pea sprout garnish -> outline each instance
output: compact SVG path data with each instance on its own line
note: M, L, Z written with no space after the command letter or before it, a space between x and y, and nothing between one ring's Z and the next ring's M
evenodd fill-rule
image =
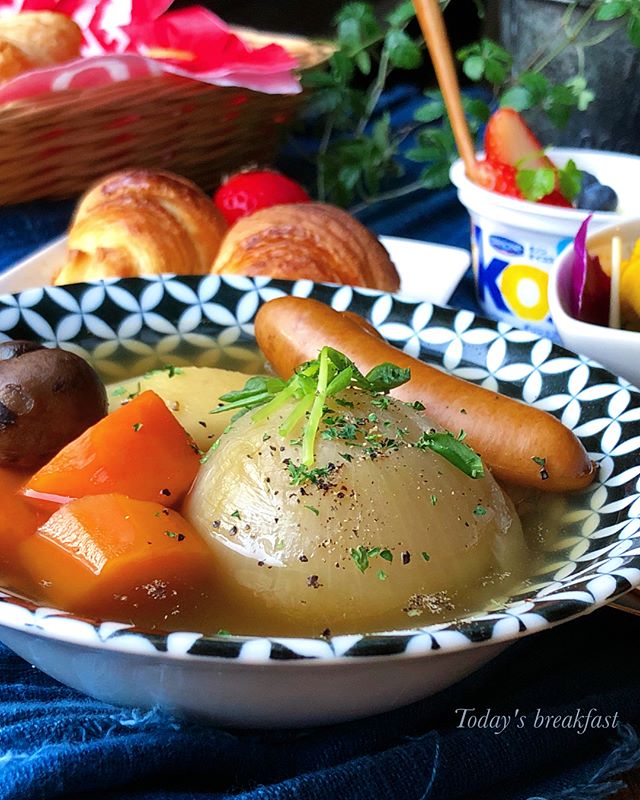
M355 447L358 431L358 419L350 419L329 407L330 398L334 398L335 406L353 408L353 402L339 396L349 389L367 393L376 409L387 410L390 401L387 395L394 389L408 382L411 377L410 370L387 362L374 367L365 376L345 354L325 345L316 359L302 364L288 381L273 377L258 376L250 378L242 389L226 393L220 397L218 407L209 413L215 414L230 410L237 410L231 422L250 411L256 424L263 422L293 402L293 406L278 428L278 434L301 447L300 464L287 463L293 485L318 481L324 468L313 469L317 439L339 439ZM378 413L371 412L361 421L374 426L364 438L364 453L376 458L382 448L397 449L401 444L434 451L472 478L483 478L484 470L481 459L463 440L465 436L463 430L457 437L446 431L425 431L415 443L403 441L408 429L398 429L395 439L382 434L378 428ZM424 405L417 400L411 407L423 411ZM341 453L341 457L350 462L351 455ZM301 426L301 433L292 439L292 435ZM320 435L321 424L326 427Z
M253 422L261 423L293 401L295 405L279 427L280 436L287 437L304 421L301 439L301 466L309 469L315 463L315 446L328 399L342 393L349 388L355 388L368 393L375 397L384 395L410 380L410 370L388 363L380 364L364 375L348 357L330 347L324 347L316 360L301 365L286 383L278 378L262 377L251 378L243 389L221 395L219 407L210 412L214 414L237 408L238 416L253 410Z

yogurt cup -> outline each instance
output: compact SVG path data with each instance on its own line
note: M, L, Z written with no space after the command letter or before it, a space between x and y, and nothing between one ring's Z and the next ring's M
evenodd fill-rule
M559 255L573 240L589 211L569 209L506 197L478 186L467 179L462 161L458 159L451 167L450 178L458 190L458 198L467 209L471 219L471 253L479 304L487 315L552 338L557 338L548 303L549 271ZM554 163L562 167L572 158L578 168L594 174L601 183L611 185L618 194L619 206L617 212L594 212L590 227L592 232L639 212L637 195L640 184L640 157L617 153L569 148L549 148L547 152Z

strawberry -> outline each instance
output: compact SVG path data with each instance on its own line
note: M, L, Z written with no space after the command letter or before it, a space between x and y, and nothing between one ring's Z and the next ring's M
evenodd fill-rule
M477 162L477 181L483 188L514 198L523 199L523 196L517 184L516 179L517 169L513 166L498 162L494 162L487 160L482 160Z
M528 127L518 112L510 108L501 108L492 115L487 124L485 135L485 151L487 159L492 162L505 164L518 168L531 169L555 167L550 159L544 155L542 145Z
M518 199L525 199L517 183L517 168L506 164L493 162L486 160L479 160L477 164L477 183L486 189L510 197ZM572 205L557 188L550 193L536 202L555 206L571 208Z
M527 170L550 169L557 173L557 169L551 160L545 155L541 144L525 123L518 112L510 108L501 108L492 115L487 125L485 133L485 146L486 160L479 163L478 183L486 188L504 195L520 199L525 198L517 183L517 173L519 169ZM561 207L573 207L559 190L556 175L556 189L536 202Z
M549 194L545 196L538 201L540 203L567 208L573 208L573 205L564 196L557 187Z
M311 198L299 184L276 171L260 170L251 170L236 173L227 178L214 194L213 201L230 226L238 219L251 214L259 209L281 204L310 202Z

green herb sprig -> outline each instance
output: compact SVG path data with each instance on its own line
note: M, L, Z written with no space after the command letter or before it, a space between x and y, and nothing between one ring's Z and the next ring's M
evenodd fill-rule
M209 413L215 414L232 409L238 410L236 416L253 411L253 421L257 423L264 421L293 401L294 406L279 428L280 436L289 437L299 424L304 425L301 440L301 465L288 464L294 486L315 478L317 481L319 470L311 470L315 460L315 444L328 399L341 393L351 386L376 397L385 395L393 389L407 382L410 378L410 370L390 363L380 364L364 375L348 357L331 347L323 347L317 359L300 366L294 375L286 383L279 378L255 377L250 379L243 389L226 393L219 398L220 406Z
M413 3L404 0L382 18L368 2L348 2L334 19L336 50L326 66L304 72L303 84L313 92L306 110L306 119L317 128L321 144L315 157L317 169L316 197L357 211L370 204L411 194L419 189L438 189L449 184L449 166L458 155L440 92L425 92L425 103L417 108L411 123L394 127L388 114L376 115L375 109L390 76L396 70L415 70L423 64L424 52L421 37L415 35ZM455 54L468 80L490 87L494 104L511 107L518 111L541 110L556 128L564 127L574 112L584 112L596 98L585 70L588 48L600 46L618 30L624 29L633 45L640 48L640 3L636 0L594 0L586 5L573 0L567 4L560 25L521 70L514 69L513 55L487 36L462 48ZM464 98L465 111L472 133L476 135L490 114L490 105L478 99ZM575 55L575 72L562 82L554 82L545 74L549 65L566 56L568 49ZM424 165L417 179L403 182L404 168L403 156ZM524 184L533 183L530 200L548 184L547 174L539 178L523 177ZM569 201L575 197L575 180L571 177L566 187L560 174L560 189ZM485 4L477 0L478 14L482 17ZM452 0L439 0L444 11ZM596 26L590 35L588 24Z
M266 377L250 378L244 388L221 395L219 407L209 412L213 414L236 408L237 415L252 412L255 424L263 421L293 402L293 407L277 430L282 437L289 438L296 427L302 424L302 435L295 440L301 446L301 464L288 461L287 466L293 487L309 483L318 484L329 477L334 465L315 467L315 447L322 421L328 426L322 433L322 438L344 440L354 444L358 429L341 414L328 416L333 413L327 405L329 398L335 398L336 405L341 405L338 395L350 388L370 394L372 404L385 409L388 404L388 392L410 380L410 370L390 363L383 363L370 370L365 376L346 355L326 345L317 358L300 366L288 381ZM414 444L404 441L406 429L398 430L398 437L404 444L436 452L471 478L484 477L484 468L480 456L463 441L466 435L462 430L457 437L447 431L424 431ZM377 432L365 436L371 450L385 446L399 447L397 439L387 439ZM374 411L366 417L370 423L377 424L379 416ZM351 460L350 454L340 454L347 461ZM423 403L418 403L414 408L424 410ZM435 495L430 499L434 506L438 500Z
M423 449L429 449L439 454L456 467L473 479L481 478L485 474L482 461L479 455L464 442L465 435L462 430L457 438L449 432L438 432L434 431L423 433L414 446Z

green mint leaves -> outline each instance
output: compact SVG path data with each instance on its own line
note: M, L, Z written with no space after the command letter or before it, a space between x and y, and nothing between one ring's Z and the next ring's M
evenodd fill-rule
M516 181L525 199L536 202L552 192L557 186L562 194L569 202L573 201L580 191L582 183L582 173L577 167L573 160L569 160L565 166L561 168L544 167L536 169L521 168L517 170Z
M564 168L558 170L559 187L561 192L569 202L573 202L581 190L582 182L582 173L577 167L573 160L569 160Z
M516 182L525 199L536 202L552 192L555 187L556 176L554 168L550 168L527 169L518 169L516 176Z
M376 113L377 104L395 69L412 71L423 64L424 49L421 37L416 35L412 0L402 0L383 16L370 2L347 2L334 19L336 50L324 66L304 71L302 81L311 90L304 117L310 122L321 143L317 156L317 178L315 192L317 199L359 209L385 199L401 197L419 190L447 187L449 166L458 155L451 129L440 101L428 101L416 110L412 125L393 125L389 115ZM636 0L593 0L589 3L568 2L558 29L536 48L524 67L497 42L485 36L455 53L466 77L489 88L501 106L542 112L557 129L565 126L573 114L585 111L596 98L583 64L590 61L589 49L607 47L614 32L624 27L630 41L640 49L640 2ZM480 100L465 98L465 108L472 135L477 136L482 118L489 115L489 107ZM548 78L549 65L574 53L568 77L557 82ZM425 165L417 180L405 178L404 156ZM525 178L531 196L538 195L548 183L548 176ZM571 187L558 187L569 200L574 196ZM475 0L480 18L487 3ZM441 7L449 6L449 0L441 0Z
M626 24L626 31L630 40L636 47L640 47L640 7L637 0L599 0L596 15L596 20L606 22L621 19L626 16L628 17Z
M456 53L456 57L462 62L463 71L469 79L476 82L485 79L493 84L503 84L509 76L513 60L511 55L497 43L487 38L482 38L480 41L463 48Z

